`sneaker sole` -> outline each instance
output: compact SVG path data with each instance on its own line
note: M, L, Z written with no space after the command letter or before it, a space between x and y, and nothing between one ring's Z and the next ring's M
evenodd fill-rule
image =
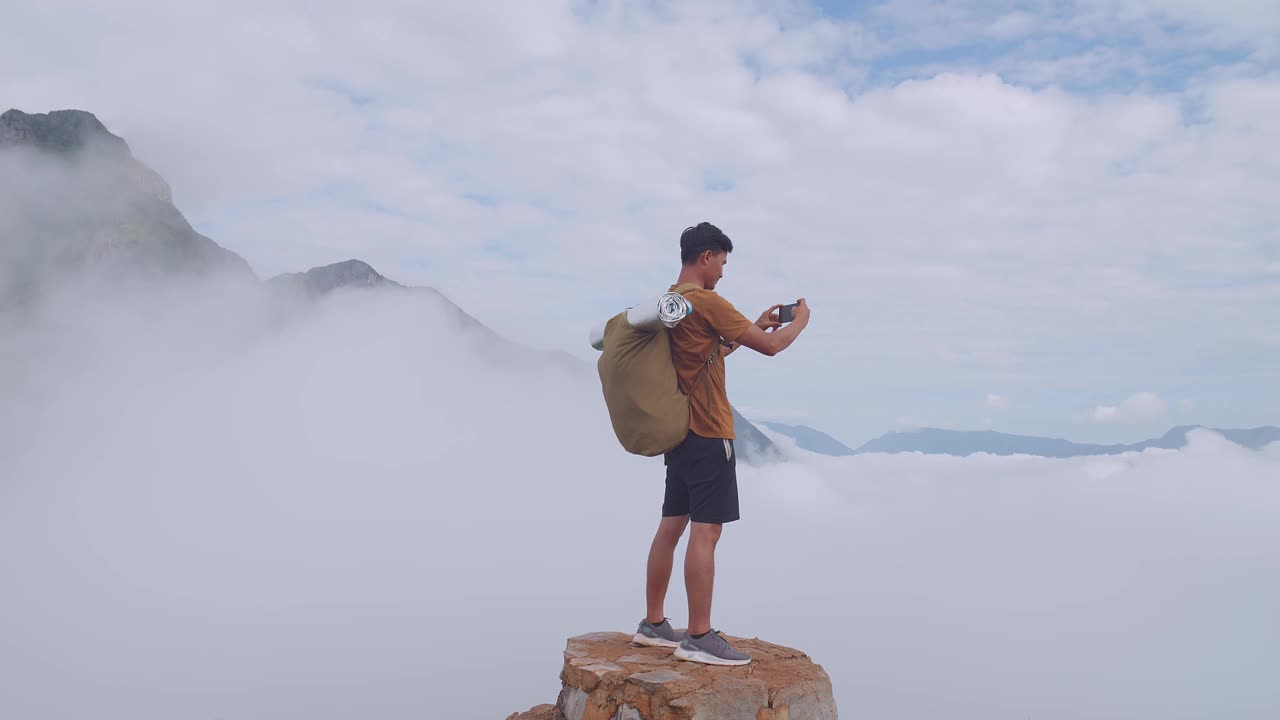
M678 648L681 643L658 638L654 638L638 633L633 636L632 641L635 644L651 647Z
M704 651L692 650L694 651L686 650L681 644L674 653L674 656L682 660L712 665L731 666L739 666L751 663L751 658L743 660L732 660L718 657Z

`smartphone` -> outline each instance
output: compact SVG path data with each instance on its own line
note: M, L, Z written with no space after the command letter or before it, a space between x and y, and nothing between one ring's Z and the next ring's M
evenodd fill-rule
M799 303L794 303L782 306L779 311L779 319L781 323L790 323L793 319L793 312Z

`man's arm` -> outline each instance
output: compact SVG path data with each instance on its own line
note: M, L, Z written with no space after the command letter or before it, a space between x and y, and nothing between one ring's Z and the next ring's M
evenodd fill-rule
M807 326L810 316L809 309L805 300L801 299L795 311L793 321L772 332L766 332L756 325L751 326L738 338L737 342L765 355L774 356L781 352L791 345L803 329Z
M781 328L782 324L779 320L779 315L777 311L783 306L780 304L773 306L762 313L755 323L755 326L767 332ZM721 338L722 350L722 356L727 356L741 346L741 342L728 341Z

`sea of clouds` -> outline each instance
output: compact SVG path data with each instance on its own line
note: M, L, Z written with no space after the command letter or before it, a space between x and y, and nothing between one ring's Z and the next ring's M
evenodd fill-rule
M662 461L626 455L613 438L594 371L499 343L456 325L433 297L403 291L334 295L310 310L283 309L252 288L212 286L90 302L65 297L0 331L0 717L30 719L498 718L556 698L564 638L593 630L632 631L644 611L644 564L662 500ZM788 461L763 467L739 466L743 520L727 526L719 549L713 623L730 635L761 638L803 649L830 672L842 716L853 718L1111 719L1280 717L1280 443L1255 453L1200 431L1186 449L1096 458L887 456L821 457L784 444ZM680 550L666 612L678 626L686 621Z

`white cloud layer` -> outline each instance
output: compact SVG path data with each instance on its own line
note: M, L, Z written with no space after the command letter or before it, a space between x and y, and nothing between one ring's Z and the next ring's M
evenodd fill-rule
M0 354L11 369L0 408L0 716L18 718L209 719L499 717L554 698L563 639L584 630L630 630L643 612L643 565L661 501L661 462L628 456L615 445L593 373L494 348L448 324L430 297L386 293L336 297L306 316L275 316L242 287L98 306L61 305L40 323L0 333ZM1280 444L1255 453L1198 432L1184 451L1073 460L877 455L838 459L793 452L791 463L741 470L743 521L727 526L718 557L715 624L727 631L801 647L828 669L844 716L908 718L1269 718L1280 712L1280 632L1273 617L1280 600ZM677 571L666 609L683 622L683 588Z

